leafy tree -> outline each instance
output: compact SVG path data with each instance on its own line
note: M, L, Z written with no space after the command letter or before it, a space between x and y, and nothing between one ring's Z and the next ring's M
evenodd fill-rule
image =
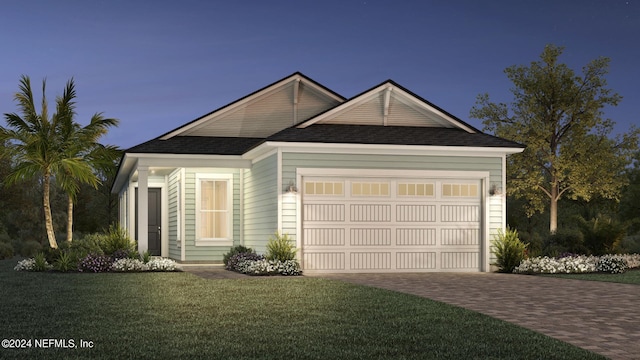
M514 196L526 198L528 215L543 211L548 204L549 208L551 233L557 229L558 201L564 197L589 200L595 195L616 200L628 179L623 174L634 150L638 148L638 130L634 127L624 135L613 139L609 137L615 124L611 119L602 119L602 109L607 105L616 106L622 97L606 87L605 76L608 72L609 58L598 58L585 65L580 76L565 64L557 62L564 49L553 45L547 45L541 55L540 61L532 62L529 67L514 65L504 71L514 85L512 91L514 99L510 105L490 102L488 93L479 95L470 116L482 120L486 129L497 135L527 145L523 153L511 155L508 159L508 192Z

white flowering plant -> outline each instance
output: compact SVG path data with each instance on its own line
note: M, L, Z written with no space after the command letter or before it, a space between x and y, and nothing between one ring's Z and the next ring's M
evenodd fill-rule
M239 253L231 256L225 269L245 274L261 276L266 275L273 275L296 276L302 274L299 263L295 260L267 260L264 256L253 253Z
M115 261L111 266L111 270L117 272L130 272L145 271L149 270L148 266L139 259L122 258Z
M157 257L152 257L146 264L149 271L177 271L177 265L175 261L171 259L167 258Z
M14 268L15 271L33 271L35 267L35 259L33 258L27 258L29 259L20 260Z
M547 274L570 273L590 273L597 272L620 273L633 268L640 268L640 254L625 254L621 255L612 255L596 256L576 255L557 258L546 257L536 257L523 260L520 265L515 268L513 272L523 274Z

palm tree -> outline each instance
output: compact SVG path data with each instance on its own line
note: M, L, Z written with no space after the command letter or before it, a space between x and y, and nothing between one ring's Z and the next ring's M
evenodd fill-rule
M28 178L41 177L43 186L43 202L46 232L51 248L57 248L50 206L50 189L52 177L56 176L63 189L74 199L79 183L97 184L97 179L93 173L91 165L92 150L99 147L95 141L106 132L107 127L117 124L116 119L105 119L99 114L94 115L90 124L83 128L74 122L76 93L73 79L68 81L62 96L56 98L56 112L49 117L45 91L46 87L46 79L42 84L42 101L40 113L38 115L34 101L29 77L23 75L20 80L20 90L14 97L23 116L14 113L6 114L7 128L0 127L0 140L8 140L7 154L16 165L6 179L6 183L14 183Z
M43 201L45 221L45 226L49 243L52 248L57 248L51 213L50 198L50 183L54 168L58 165L60 161L56 130L61 119L65 113L72 112L72 98L66 90L62 97L56 99L58 111L65 108L63 113L57 113L49 118L46 96L46 79L42 84L42 100L40 113L37 112L34 100L29 77L23 75L20 80L20 91L13 96L18 105L23 117L15 113L4 114L8 128L0 127L0 138L8 141L7 154L16 165L5 180L9 185L28 178L41 177L43 186Z
M118 125L118 119L104 118L101 113L95 113L87 126L81 127L70 119L65 122L61 128L61 138L63 142L64 160L60 169L60 173L55 174L59 184L68 195L67 210L67 241L71 242L73 235L73 207L82 182L97 189L100 182L97 172L113 165L115 160L119 155L119 149L114 146L106 146L99 143L99 138L106 134L109 127Z

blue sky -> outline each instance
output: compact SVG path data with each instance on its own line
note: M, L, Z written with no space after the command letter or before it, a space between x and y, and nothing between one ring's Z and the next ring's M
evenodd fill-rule
M478 120L468 118L477 94L488 92L494 101L510 102L510 84L503 71L507 66L535 62L546 44L552 43L566 48L561 60L578 71L589 61L601 56L611 57L608 85L624 97L618 107L605 109L605 116L617 122L616 132L624 132L631 124L640 123L640 0L621 0L435 1L369 0L227 1L48 0L44 1L11 1L0 6L0 114L17 111L13 98L21 74L29 75L38 90L42 78L47 77L48 98L51 103L69 78L75 77L78 96L78 121L85 124L95 111L121 120L120 126L110 132L103 142L126 148L151 139L292 73L299 71L346 97L351 97L390 78L417 94L478 128L483 128Z

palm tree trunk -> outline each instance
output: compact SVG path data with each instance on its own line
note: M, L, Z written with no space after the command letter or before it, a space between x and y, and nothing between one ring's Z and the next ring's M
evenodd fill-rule
M58 246L55 237L52 218L50 202L50 169L45 170L43 185L43 201L45 220L45 225L49 243L51 248L57 248Z
M68 197L68 207L67 211L68 215L67 222L67 240L68 242L72 242L73 232L73 198L70 194Z

